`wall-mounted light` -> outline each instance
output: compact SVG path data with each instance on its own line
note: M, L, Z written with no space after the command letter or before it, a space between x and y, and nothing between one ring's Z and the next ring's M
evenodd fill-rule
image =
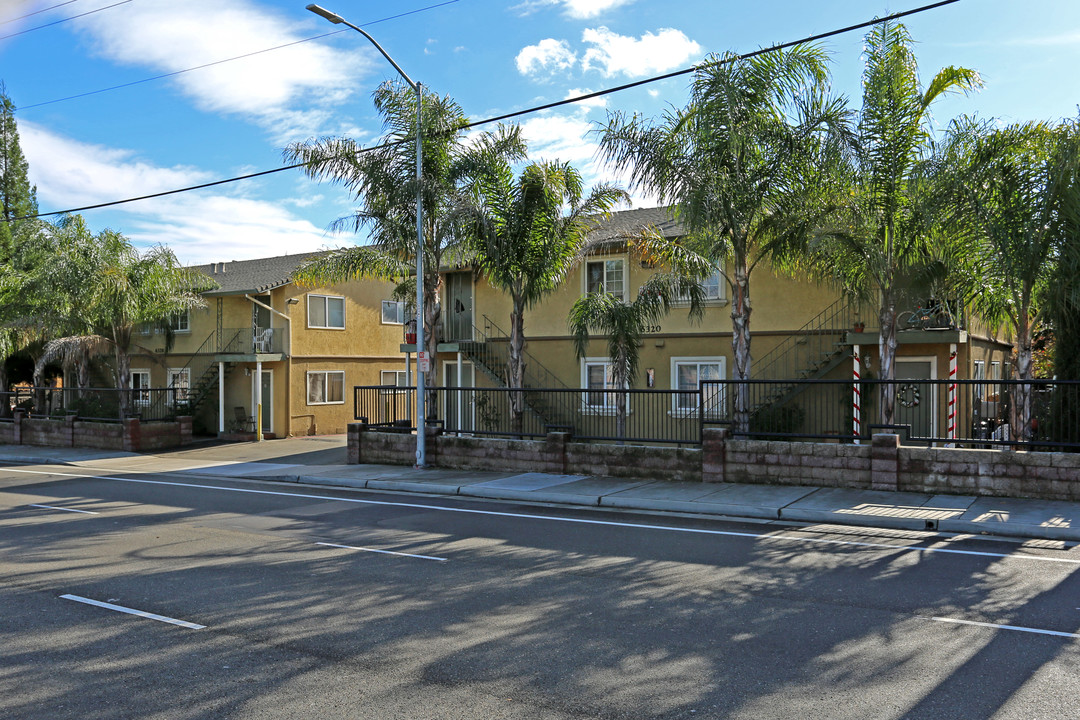
M251 368L247 367L246 366L244 370L245 376L251 376Z
M294 297L295 298L288 298L285 302L289 305L294 305L300 303L299 299Z

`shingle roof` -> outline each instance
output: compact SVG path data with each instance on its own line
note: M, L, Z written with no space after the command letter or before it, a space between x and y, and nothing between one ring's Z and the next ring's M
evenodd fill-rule
M200 265L193 268L204 273L220 286L203 294L207 296L218 296L251 293L261 293L289 283L293 272L302 263L310 259L326 254L331 251L321 251L266 258Z
M601 240L615 240L638 234L643 228L651 225L655 227L666 237L679 237L685 234L682 225L672 218L670 208L661 207L628 210L611 213L608 219L601 222L599 226L590 233L590 239Z

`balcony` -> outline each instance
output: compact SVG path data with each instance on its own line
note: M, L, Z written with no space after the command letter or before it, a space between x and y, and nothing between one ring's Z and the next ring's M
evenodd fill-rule
M251 327L245 328L224 328L221 332L221 341L216 353L216 360L228 362L259 361L265 362L286 359L287 337L288 329L284 327L264 328L254 332Z

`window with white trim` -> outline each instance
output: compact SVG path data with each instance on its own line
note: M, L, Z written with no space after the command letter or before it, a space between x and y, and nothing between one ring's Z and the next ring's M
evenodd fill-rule
M712 302L720 300L724 298L723 290L725 286L724 280L718 267L708 277L701 280L706 302ZM676 301L680 303L689 303L689 295L680 295Z
M382 370L380 376L380 385L385 386L407 387L410 385L408 372L405 370Z
M174 315L170 319L171 330L175 333L190 333L190 310L185 310Z
M133 391L133 404L139 407L147 407L150 403L150 388L151 378L149 370L130 370L130 386Z
M613 366L609 359L603 358L587 358L582 361L582 376L581 387L589 391L584 394L583 406L585 410L600 411L615 411L617 404L617 394L609 391L617 389L613 373ZM627 407L629 410L629 398L627 398Z
M175 369L170 368L168 373L169 403L174 406L180 403L185 402L189 399L190 387L190 368Z
M405 323L406 319L406 303L403 301L383 300L381 306L381 319L382 324L392 324L401 325Z
M678 391L673 397L673 412L680 414L697 413L700 402L708 415L723 415L726 410L723 386L718 384L706 384L703 391L699 392L703 383L725 379L726 367L726 357L672 357L671 362L671 379L672 389Z
M345 329L345 297L308 294L308 327L318 329Z
M586 293L592 293L601 292L617 296L621 299L625 299L625 259L610 259L606 260L590 261L585 264Z
M306 373L307 383L307 405L333 404L344 404L344 371L310 371Z

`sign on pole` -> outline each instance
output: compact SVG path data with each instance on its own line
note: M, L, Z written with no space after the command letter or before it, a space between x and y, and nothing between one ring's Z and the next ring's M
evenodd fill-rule
M429 355L426 351L420 351L418 354L418 370L425 373L431 371L431 365Z

